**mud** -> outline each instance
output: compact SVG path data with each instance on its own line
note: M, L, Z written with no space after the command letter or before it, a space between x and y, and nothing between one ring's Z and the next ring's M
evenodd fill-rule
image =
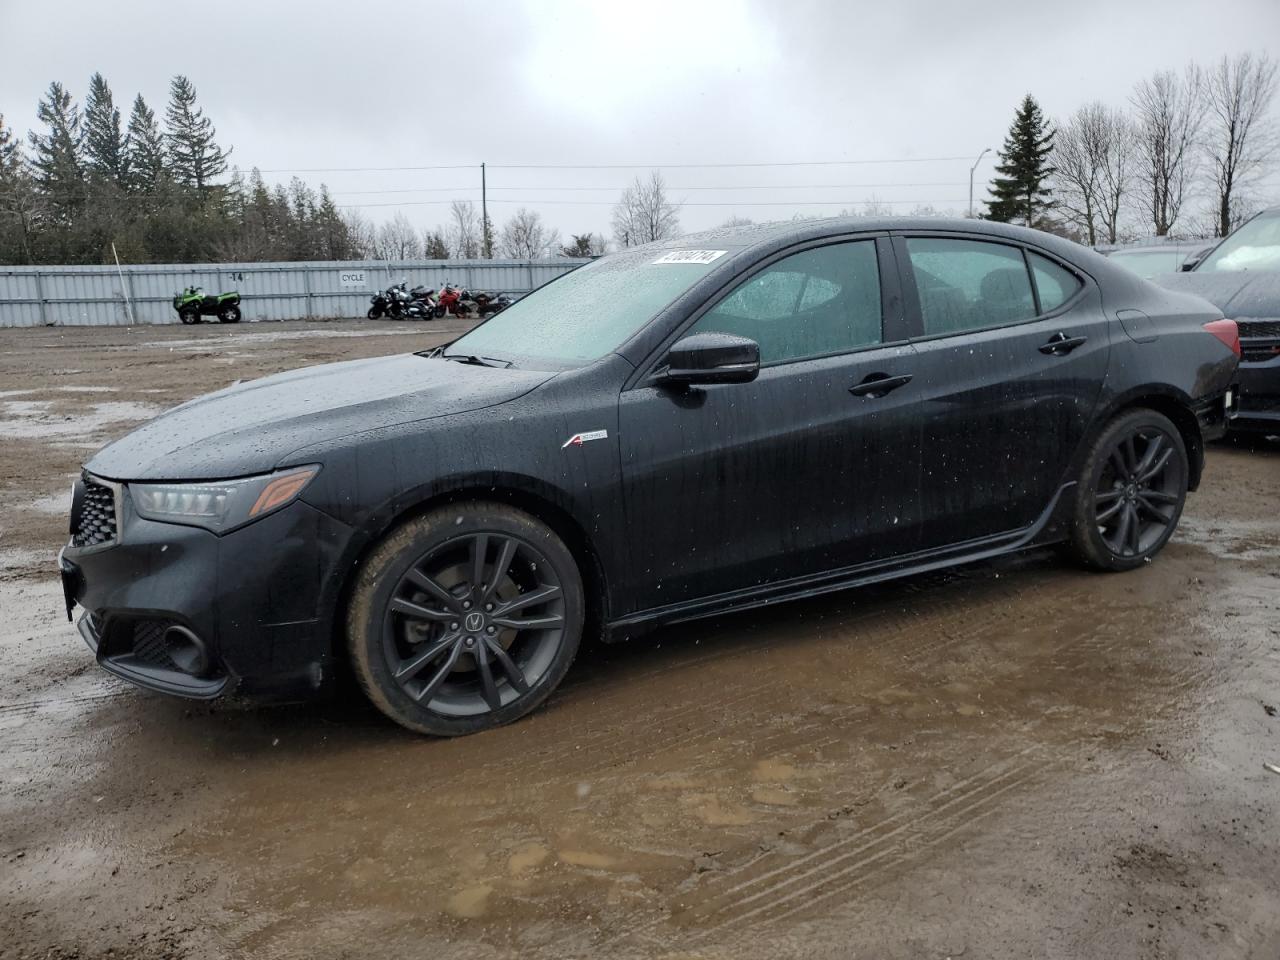
M1263 767L1279 760L1280 633L1280 444L1216 446L1176 538L1155 563L1126 576L1087 575L1046 550L951 572L663 631L624 647L585 650L562 689L539 713L509 728L457 741L422 741L390 725L357 700L274 709L195 706L144 693L100 672L63 616L51 562L64 536L65 489L90 447L127 430L149 411L232 382L303 364L423 348L449 335L436 326L285 324L270 327L0 332L0 957L1054 957L1274 957L1280 955L1280 778Z

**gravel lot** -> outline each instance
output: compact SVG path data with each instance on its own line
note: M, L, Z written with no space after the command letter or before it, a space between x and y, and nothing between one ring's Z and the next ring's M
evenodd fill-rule
M1280 443L1216 446L1175 539L1155 563L1127 575L1087 575L1048 551L660 632L627 646L585 650L562 690L534 717L463 741L429 741L406 734L357 701L265 709L193 705L142 692L101 672L62 613L53 557L64 539L68 484L90 451L164 408L235 381L308 364L425 348L460 330L448 323L288 323L238 326L0 330L0 933L0 958L34 957L903 957L1280 957L1280 777L1263 768L1280 757Z

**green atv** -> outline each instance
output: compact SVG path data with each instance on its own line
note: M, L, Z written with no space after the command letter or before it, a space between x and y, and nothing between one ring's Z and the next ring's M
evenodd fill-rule
M200 287L188 287L185 291L174 295L173 304L183 324L194 324L200 322L201 316L216 316L221 323L238 323L242 318L239 293L234 291L217 295L205 295Z

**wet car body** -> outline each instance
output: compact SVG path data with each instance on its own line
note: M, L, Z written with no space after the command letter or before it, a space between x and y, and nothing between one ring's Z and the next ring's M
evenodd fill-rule
M1236 357L1200 327L1221 314L1197 298L1162 290L1074 244L1016 227L951 221L845 219L720 231L650 246L653 256L695 247L725 252L704 274L605 357L571 369L529 369L408 355L297 370L191 401L102 450L87 463L61 564L69 604L84 607L79 629L105 668L149 688L202 699L233 693L293 698L326 688L342 663L343 612L361 559L400 522L433 506L479 498L512 504L550 526L571 549L587 588L590 624L608 640L623 639L659 625L831 591L1063 539L1065 501L1086 450L1110 417L1138 403L1169 416L1186 442L1191 490L1199 483L1204 441L1223 433ZM664 357L690 325L745 278L788 255L845 240L874 244L881 291L883 341L869 349L763 368L752 382L681 389L662 379ZM1034 253L1077 276L1079 288L1065 304L1028 320L933 339L922 336L920 290L906 259L910 238L971 238ZM145 519L135 509L135 484L245 477L310 465L320 470L292 503L227 533ZM97 536L83 537L86 499L104 505L112 494ZM200 642L195 654L181 645L184 630ZM880 379L902 381L882 392L872 389Z
M1213 303L1238 324L1242 353L1238 377L1241 393L1238 416L1232 419L1231 430L1280 435L1280 269L1210 270L1214 258L1255 221L1280 220L1280 208L1273 208L1260 214L1223 241L1190 272L1159 277L1157 281L1168 289L1195 294Z

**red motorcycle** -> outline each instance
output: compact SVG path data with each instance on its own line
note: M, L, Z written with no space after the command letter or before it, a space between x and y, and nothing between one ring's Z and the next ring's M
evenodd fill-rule
M441 288L437 295L435 310L437 318L442 317L447 313L457 317L467 317L470 311L468 305L463 302L463 292L458 288L452 286L447 283Z

